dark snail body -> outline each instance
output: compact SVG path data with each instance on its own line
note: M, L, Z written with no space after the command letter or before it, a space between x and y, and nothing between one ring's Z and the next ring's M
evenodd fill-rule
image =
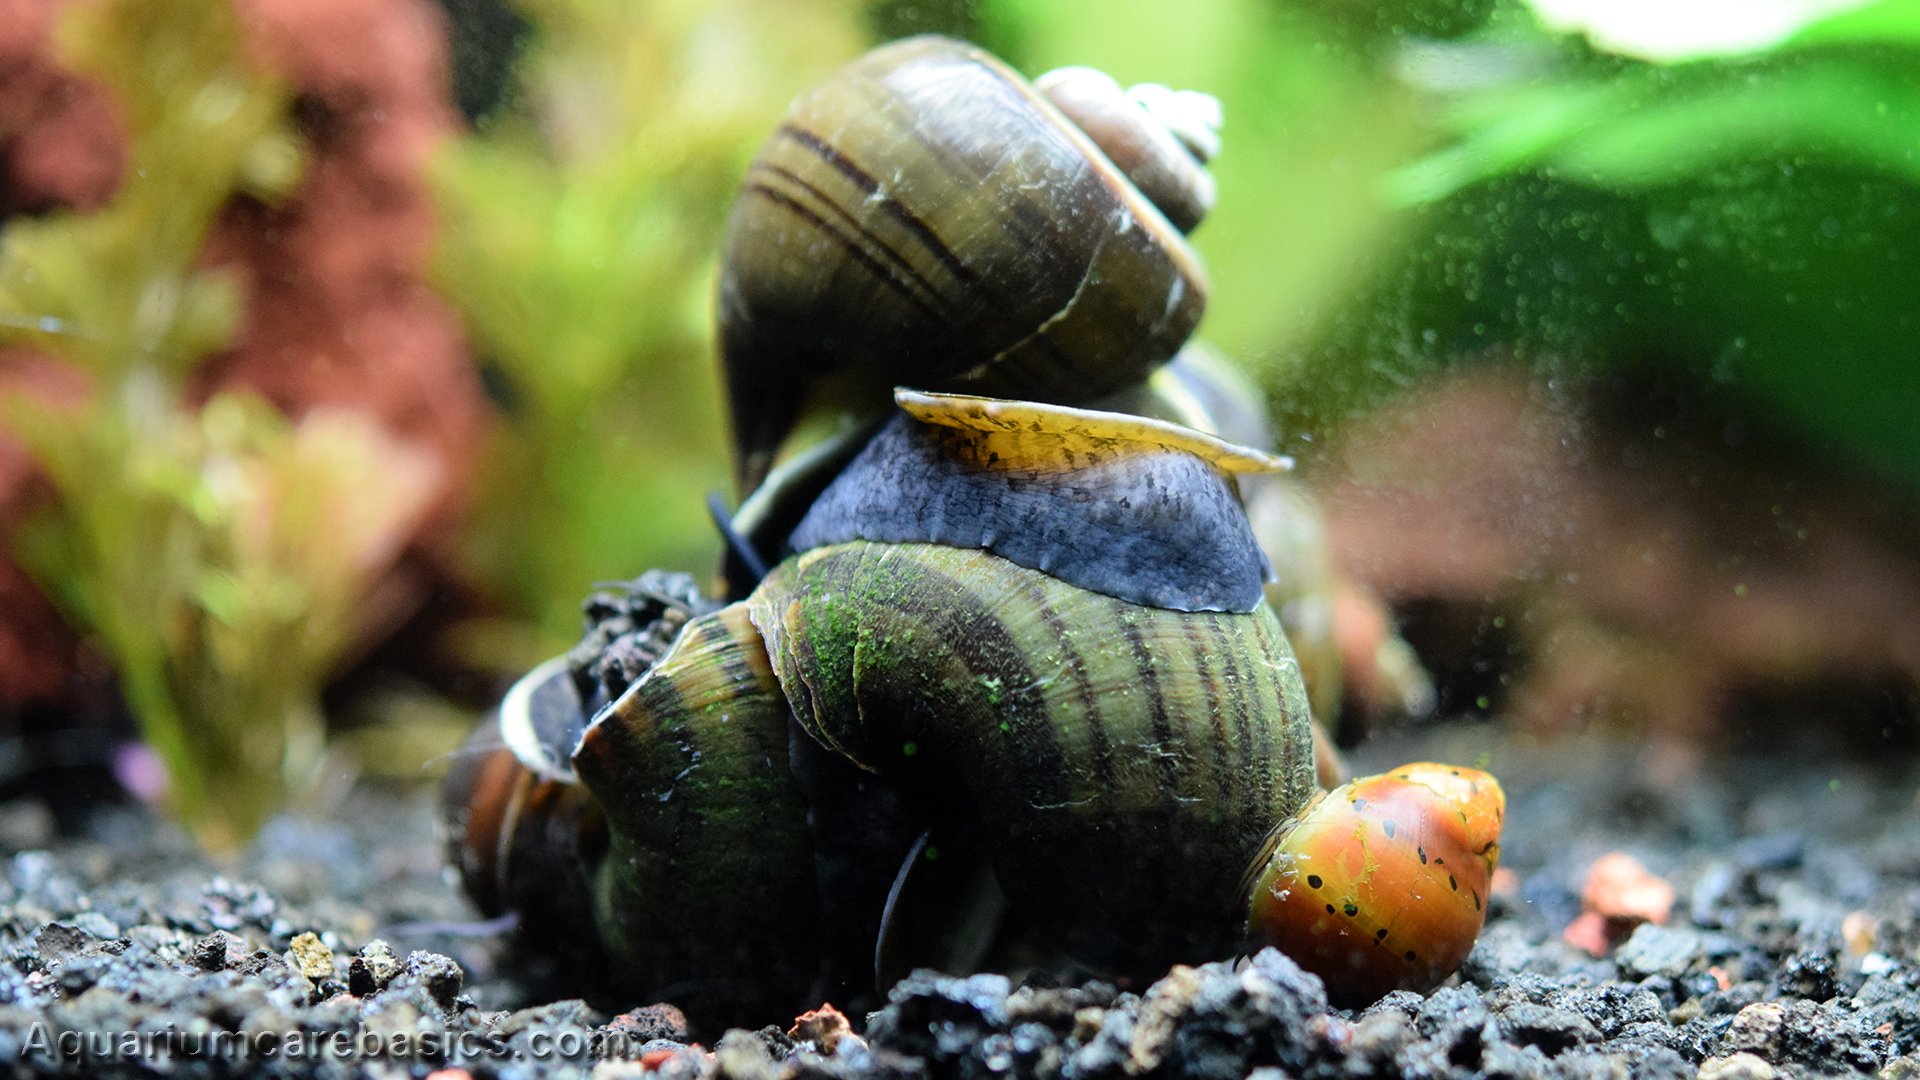
M851 540L931 542L953 547L985 549L1074 585L1138 604L1184 611L1252 611L1260 604L1270 569L1247 519L1231 476L1199 453L1248 454L1239 448L1205 442L1196 432L1166 435L1185 446L1160 446L1142 439L1151 430L1135 419L1057 409L1038 410L1022 403L976 399L965 409L955 409L939 396L902 393L902 401L919 413L900 415L887 425L821 494L789 538L796 551ZM1077 421L1079 430L1046 434L1032 429ZM1274 464L1252 456L1244 464L1264 469ZM1102 426L1117 427L1117 437L1103 437Z
M1283 474L1241 476L1238 487L1254 534L1273 571L1264 586L1266 600L1278 614L1301 665L1315 718L1329 727L1337 726L1341 744L1350 745L1385 717L1423 717L1435 706L1434 686L1408 644L1391 627L1391 620L1380 601L1337 572L1323 516L1305 485ZM1142 382L1098 400L1093 407L1182 424L1245 446L1270 447L1275 439L1258 389L1213 348L1195 341ZM1366 636L1348 631L1345 647L1336 623L1342 619L1361 627L1378 626L1381 634L1370 651L1357 651ZM1349 779L1337 757L1328 757L1322 782L1330 787ZM1348 694L1350 682L1360 693Z

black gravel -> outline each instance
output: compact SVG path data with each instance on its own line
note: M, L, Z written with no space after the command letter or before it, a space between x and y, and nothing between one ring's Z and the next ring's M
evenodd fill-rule
M567 975L507 947L496 927L478 926L441 871L428 793L357 792L330 822L276 821L243 862L222 871L194 855L176 831L134 808L105 808L63 835L32 799L0 804L0 1076L425 1076L447 1067L479 1077L611 1076L852 1077L1223 1077L1842 1076L1920 1077L1920 765L1907 750L1867 760L1825 756L1816 744L1724 757L1675 790L1655 791L1640 779L1632 749L1590 742L1520 749L1487 727L1452 728L1434 744L1370 749L1372 766L1423 756L1490 763L1511 794L1504 859L1517 884L1494 898L1487 930L1458 980L1428 996L1399 992L1358 1013L1329 1009L1319 982L1278 953L1176 970L1149 986L1018 984L1001 975L913 975L833 1047L785 1035L790 1017L694 1045L676 1009L567 998ZM1559 939L1594 858L1626 849L1677 887L1679 900L1667 926L1641 925L1607 958L1595 958Z

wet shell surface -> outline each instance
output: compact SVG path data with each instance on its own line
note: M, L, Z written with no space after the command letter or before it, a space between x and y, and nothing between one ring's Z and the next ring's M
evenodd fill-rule
M878 48L796 103L751 167L727 228L719 290L719 321L742 493L756 488L796 419L811 408L841 406L863 415L883 410L896 384L1062 403L1083 402L1136 381L1173 354L1194 330L1205 304L1206 283L1198 258L1182 235L1090 138L1022 77L982 50L950 39L922 36Z
M1484 921L1505 806L1499 783L1483 771L1423 762L1352 782L1318 797L1296 820L1282 827L1251 884L1248 923L1249 945L1275 945L1324 978L1332 1001L1361 1005L1394 989L1431 990L1466 958Z

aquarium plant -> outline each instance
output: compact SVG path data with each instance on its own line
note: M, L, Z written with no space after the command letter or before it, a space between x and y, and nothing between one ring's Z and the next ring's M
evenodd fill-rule
M26 444L51 487L52 499L15 539L16 554L72 625L91 638L115 667L126 703L165 770L165 800L200 841L213 851L235 848L292 795L309 790L323 762L319 689L352 639L369 581L430 495L430 467L355 414L314 412L295 424L255 397L223 392L197 405L188 380L198 361L227 342L241 305L241 284L198 263L209 224L233 198L275 200L291 192L301 173L301 143L289 118L291 93L244 59L241 29L227 0L109 0L66 10L59 43L71 65L110 86L122 110L130 149L124 178L109 204L96 211L11 220L0 238L0 336L65 360L85 376L90 389L77 404L55 405L19 394L4 400L6 426Z
M801 4L525 0L519 7L531 31L503 109L448 150L437 174L445 216L439 281L464 314L498 392L505 420L490 459L470 549L479 577L507 602L509 619L469 627L468 654L513 670L570 642L580 633L579 598L596 582L658 564L705 572L719 549L703 494L727 489L724 438L711 345L713 268L728 201L758 139L790 95L862 48L855 5L817 0Z

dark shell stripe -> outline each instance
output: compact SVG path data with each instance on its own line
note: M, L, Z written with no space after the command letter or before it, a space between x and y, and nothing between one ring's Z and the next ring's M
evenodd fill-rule
M961 794L983 823L991 855L1024 915L1094 963L1125 969L1219 945L1220 911L1266 832L1312 788L1305 710L1282 686L1292 662L1270 612L1185 614L1134 605L1078 589L983 552L928 545L862 543L816 549L781 566L749 601L804 728L867 766ZM1224 681L1216 651L1278 649ZM1091 863L1142 884L1117 896L1082 871ZM1242 746L1223 734L1228 715L1250 735ZM1196 632L1185 623L1195 618L1219 627Z
M644 830L652 846L665 851L698 851L709 835L735 835L755 820L774 824L797 840L802 828L798 797L786 768L786 704L743 607L736 605L690 621L673 648L589 729L574 759L589 788L620 792L620 798L605 800L611 811ZM718 862L732 861L722 852Z
M1156 750L1151 757L1160 774L1160 788L1164 798L1173 798L1178 787L1179 757L1190 752L1176 738L1156 669L1157 662L1142 636L1136 611L1121 610L1119 614L1119 625L1132 658L1141 696L1146 705L1151 724L1150 735Z
M1288 669L1285 673L1269 669L1255 674L1255 680L1273 695L1274 708L1286 715L1309 716L1303 683L1299 680L1297 663L1276 620L1268 619L1255 624L1256 645L1239 653L1256 665L1271 665ZM1288 787L1291 791L1273 804L1273 820L1280 820L1305 803L1317 789L1313 776L1311 738L1307 736L1285 747L1290 755L1296 755L1307 764L1305 776L1295 775ZM1279 784L1271 781L1275 768L1292 768L1295 763L1291 758L1283 763L1256 756L1256 784L1263 790L1279 790Z
M1272 747L1255 739L1252 706L1244 689L1245 684L1235 654L1235 643L1229 640L1223 628L1217 623L1211 623L1212 652L1219 659L1225 684L1236 691L1223 696L1230 709L1232 724L1232 737L1235 744L1238 782L1245 797L1256 798L1261 789L1260 778L1271 766L1266 763Z
M1194 657L1201 684L1207 688L1206 719L1210 722L1209 741L1219 781L1219 795L1224 805L1239 806L1246 795L1243 779L1248 771L1246 762L1241 759L1247 748L1244 744L1236 746L1228 729L1227 713L1229 704L1237 696L1235 680L1228 680L1219 668L1219 654L1208 639L1208 629L1195 622L1183 622L1181 629L1186 639L1187 647Z
M756 695L765 695L770 701L778 696L777 682L766 659L763 645L758 639L744 608L728 607L689 630L690 644L696 652L709 652L719 661L719 677L710 691L704 683L699 685L702 692L717 699L707 707L709 711L730 698L734 687L751 684ZM784 736L777 725L742 726L740 733L757 740L754 750L761 754L770 753L785 744ZM679 689L685 677L674 677L675 693L684 698L689 695ZM668 666L667 675L676 676L675 668Z
M814 133L791 122L778 128L777 135L790 139L805 147L848 179L867 197L879 196L878 205L883 212L900 223L959 281L972 285L982 284L979 276L959 258L931 226L901 202L881 192L880 185L873 175Z
M879 179L826 138L795 120L783 125L750 170L750 176L763 178L773 170L808 186L817 202L816 211L824 207L858 239L856 246L871 259L902 270L923 289L924 312L941 323L964 322L975 330L1005 322L1012 306L995 282L980 275L929 223L898 198Z
M1061 669L1073 680L1073 701L1084 710L1087 721L1087 734L1092 781L1098 797L1110 801L1114 778L1113 751L1100 712L1100 702L1088 678L1087 661L1080 653L1068 631L1067 625L1045 590L1034 580L1022 580L1022 586L1035 612L1053 635L1054 647L1059 650Z
M1001 319L1005 302L1028 306L1045 300L1054 309L1073 295L1098 237L1061 220L1057 208L1063 193L1083 198L1093 195L1087 162L1066 137L1029 111L1030 93L992 64L929 55L864 85L865 103L889 113L889 136L912 143L912 154L887 147L895 173L873 193L883 197L874 204L889 217L895 217ZM1005 273L1001 259L1010 256L1041 271L1048 296L1008 296L1005 285L1020 278ZM980 131L955 114L929 120L937 103L969 109L1000 130ZM943 192L951 198L923 203L918 214L903 200ZM938 212L943 227L936 232L924 214ZM979 272L984 259L1001 270L999 275Z
M942 295L940 288L906 253L890 245L859 215L850 210L836 197L795 170L773 161L759 161L750 169L746 190L758 194L783 192L796 202L804 202L819 216L833 218L832 224L821 220L818 226L844 238L885 265L886 272L904 289L911 291L926 303L929 316L945 320L951 316L951 297Z
M804 204L792 194L780 191L763 181L747 183L744 190L747 194L763 198L800 218L833 241L880 283L897 292L904 300L918 308L928 319L940 322L950 321L950 316L935 296L930 298L915 286L923 283L910 267L902 268L885 245L854 225L851 232L832 223L821 213Z

